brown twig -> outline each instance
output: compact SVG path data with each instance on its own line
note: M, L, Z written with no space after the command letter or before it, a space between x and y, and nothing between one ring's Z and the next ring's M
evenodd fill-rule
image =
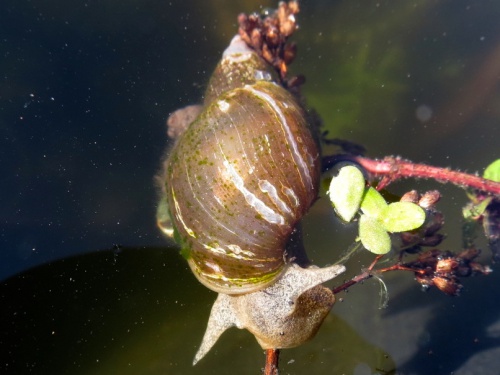
M380 190L388 186L390 183L403 178L429 178L444 183L452 183L458 186L479 190L492 195L500 196L500 183L489 180L473 175L444 168L436 167L423 164L419 164L396 157L387 157L381 160L377 160L355 155L340 154L338 155L328 156L323 158L324 168L327 169L339 162L346 161L350 161L358 164L374 177L382 177L377 187Z
M267 349L266 352L266 362L264 371L264 375L278 375L279 371L278 369L279 357L279 353L280 353L279 349Z

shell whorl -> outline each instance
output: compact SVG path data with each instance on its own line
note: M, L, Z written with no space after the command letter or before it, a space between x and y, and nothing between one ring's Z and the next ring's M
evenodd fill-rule
M308 125L304 111L291 94L281 86L269 81L266 64L236 36L224 54L210 81L205 97L204 109L177 142L168 159L166 173L166 190L171 216L185 256L198 279L210 289L227 294L241 294L261 289L275 281L285 268L285 245L296 225L317 197L320 169L319 151Z

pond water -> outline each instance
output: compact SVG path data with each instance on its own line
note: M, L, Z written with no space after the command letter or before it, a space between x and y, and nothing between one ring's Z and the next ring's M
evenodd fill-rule
M0 182L0 276L2 373L99 374L235 373L259 373L265 357L249 333L229 330L209 355L195 367L190 367L215 295L195 281L172 243L162 236L155 224L157 194L152 182L167 144L165 121L169 113L180 107L199 102L203 88L223 49L236 31L236 15L277 5L269 1L167 1L151 0L66 2L62 1L3 0L0 6L0 41L2 81L0 88L0 115L2 178ZM400 155L411 160L479 173L500 154L500 4L495 1L437 1L387 2L309 0L301 3L300 29L294 38L300 49L291 71L307 76L303 91L309 106L317 110L331 136L364 144L370 156ZM385 277L391 298L387 309L379 310L379 287L373 280L353 288L338 302L316 338L305 346L282 352L282 373L389 374L496 374L500 363L500 305L496 297L497 272L489 276L466 279L461 298L451 298L435 291L422 293L410 274L389 274ZM324 198L311 211L304 224L306 247L315 264L332 263L352 241L356 232L338 223ZM460 212L467 199L462 190L426 181L395 183L394 192L439 188L444 197L439 207L445 214L447 239L440 247L453 250L461 249ZM367 266L373 258L368 253L350 260L346 279ZM484 262L490 259L483 242Z

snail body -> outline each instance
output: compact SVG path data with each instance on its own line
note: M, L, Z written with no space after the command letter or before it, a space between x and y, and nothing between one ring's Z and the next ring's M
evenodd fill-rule
M279 348L295 346L310 338L316 331L335 301L331 291L319 285L344 271L344 267L339 265L322 268L313 267L303 268L294 263L302 255L292 254L285 249L300 220L317 198L320 174L320 151L313 132L308 123L306 113L293 95L275 82L267 64L237 35L224 53L210 80L203 103L195 120L178 128L185 129L179 137L165 162L161 178L165 195L158 211L163 213L158 219L159 224L172 223L174 237L180 243L182 255L186 258L195 276L208 288L219 293L213 308L201 347L195 359L195 363L209 350L223 331L232 326L246 328L254 334L263 348ZM168 210L170 220L164 215ZM167 234L166 225L161 225Z

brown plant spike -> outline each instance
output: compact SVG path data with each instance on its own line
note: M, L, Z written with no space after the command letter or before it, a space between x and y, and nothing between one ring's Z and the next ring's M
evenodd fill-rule
M416 281L426 290L433 286L446 294L453 296L458 296L462 287L460 282L460 278L481 274L486 276L492 272L490 266L484 266L474 261L479 256L480 251L476 249L467 249L456 255L451 252L433 249L424 252L418 256L415 260L405 263L397 263L391 266L384 268L375 270L374 267L382 257L381 255L377 256L369 267L364 271L350 280L332 290L334 294L341 292L356 284L376 275L391 271L407 271L414 272Z
M243 13L238 16L239 30L239 34L248 46L252 48L268 63L276 70L284 87L290 87L299 85L303 82L303 78L295 77L287 79L288 66L294 59L296 54L297 48L294 43L287 43L288 39L295 31L297 27L295 16L299 11L299 6L297 1L292 1L288 2L280 2L276 11L263 17L256 13L248 15Z

